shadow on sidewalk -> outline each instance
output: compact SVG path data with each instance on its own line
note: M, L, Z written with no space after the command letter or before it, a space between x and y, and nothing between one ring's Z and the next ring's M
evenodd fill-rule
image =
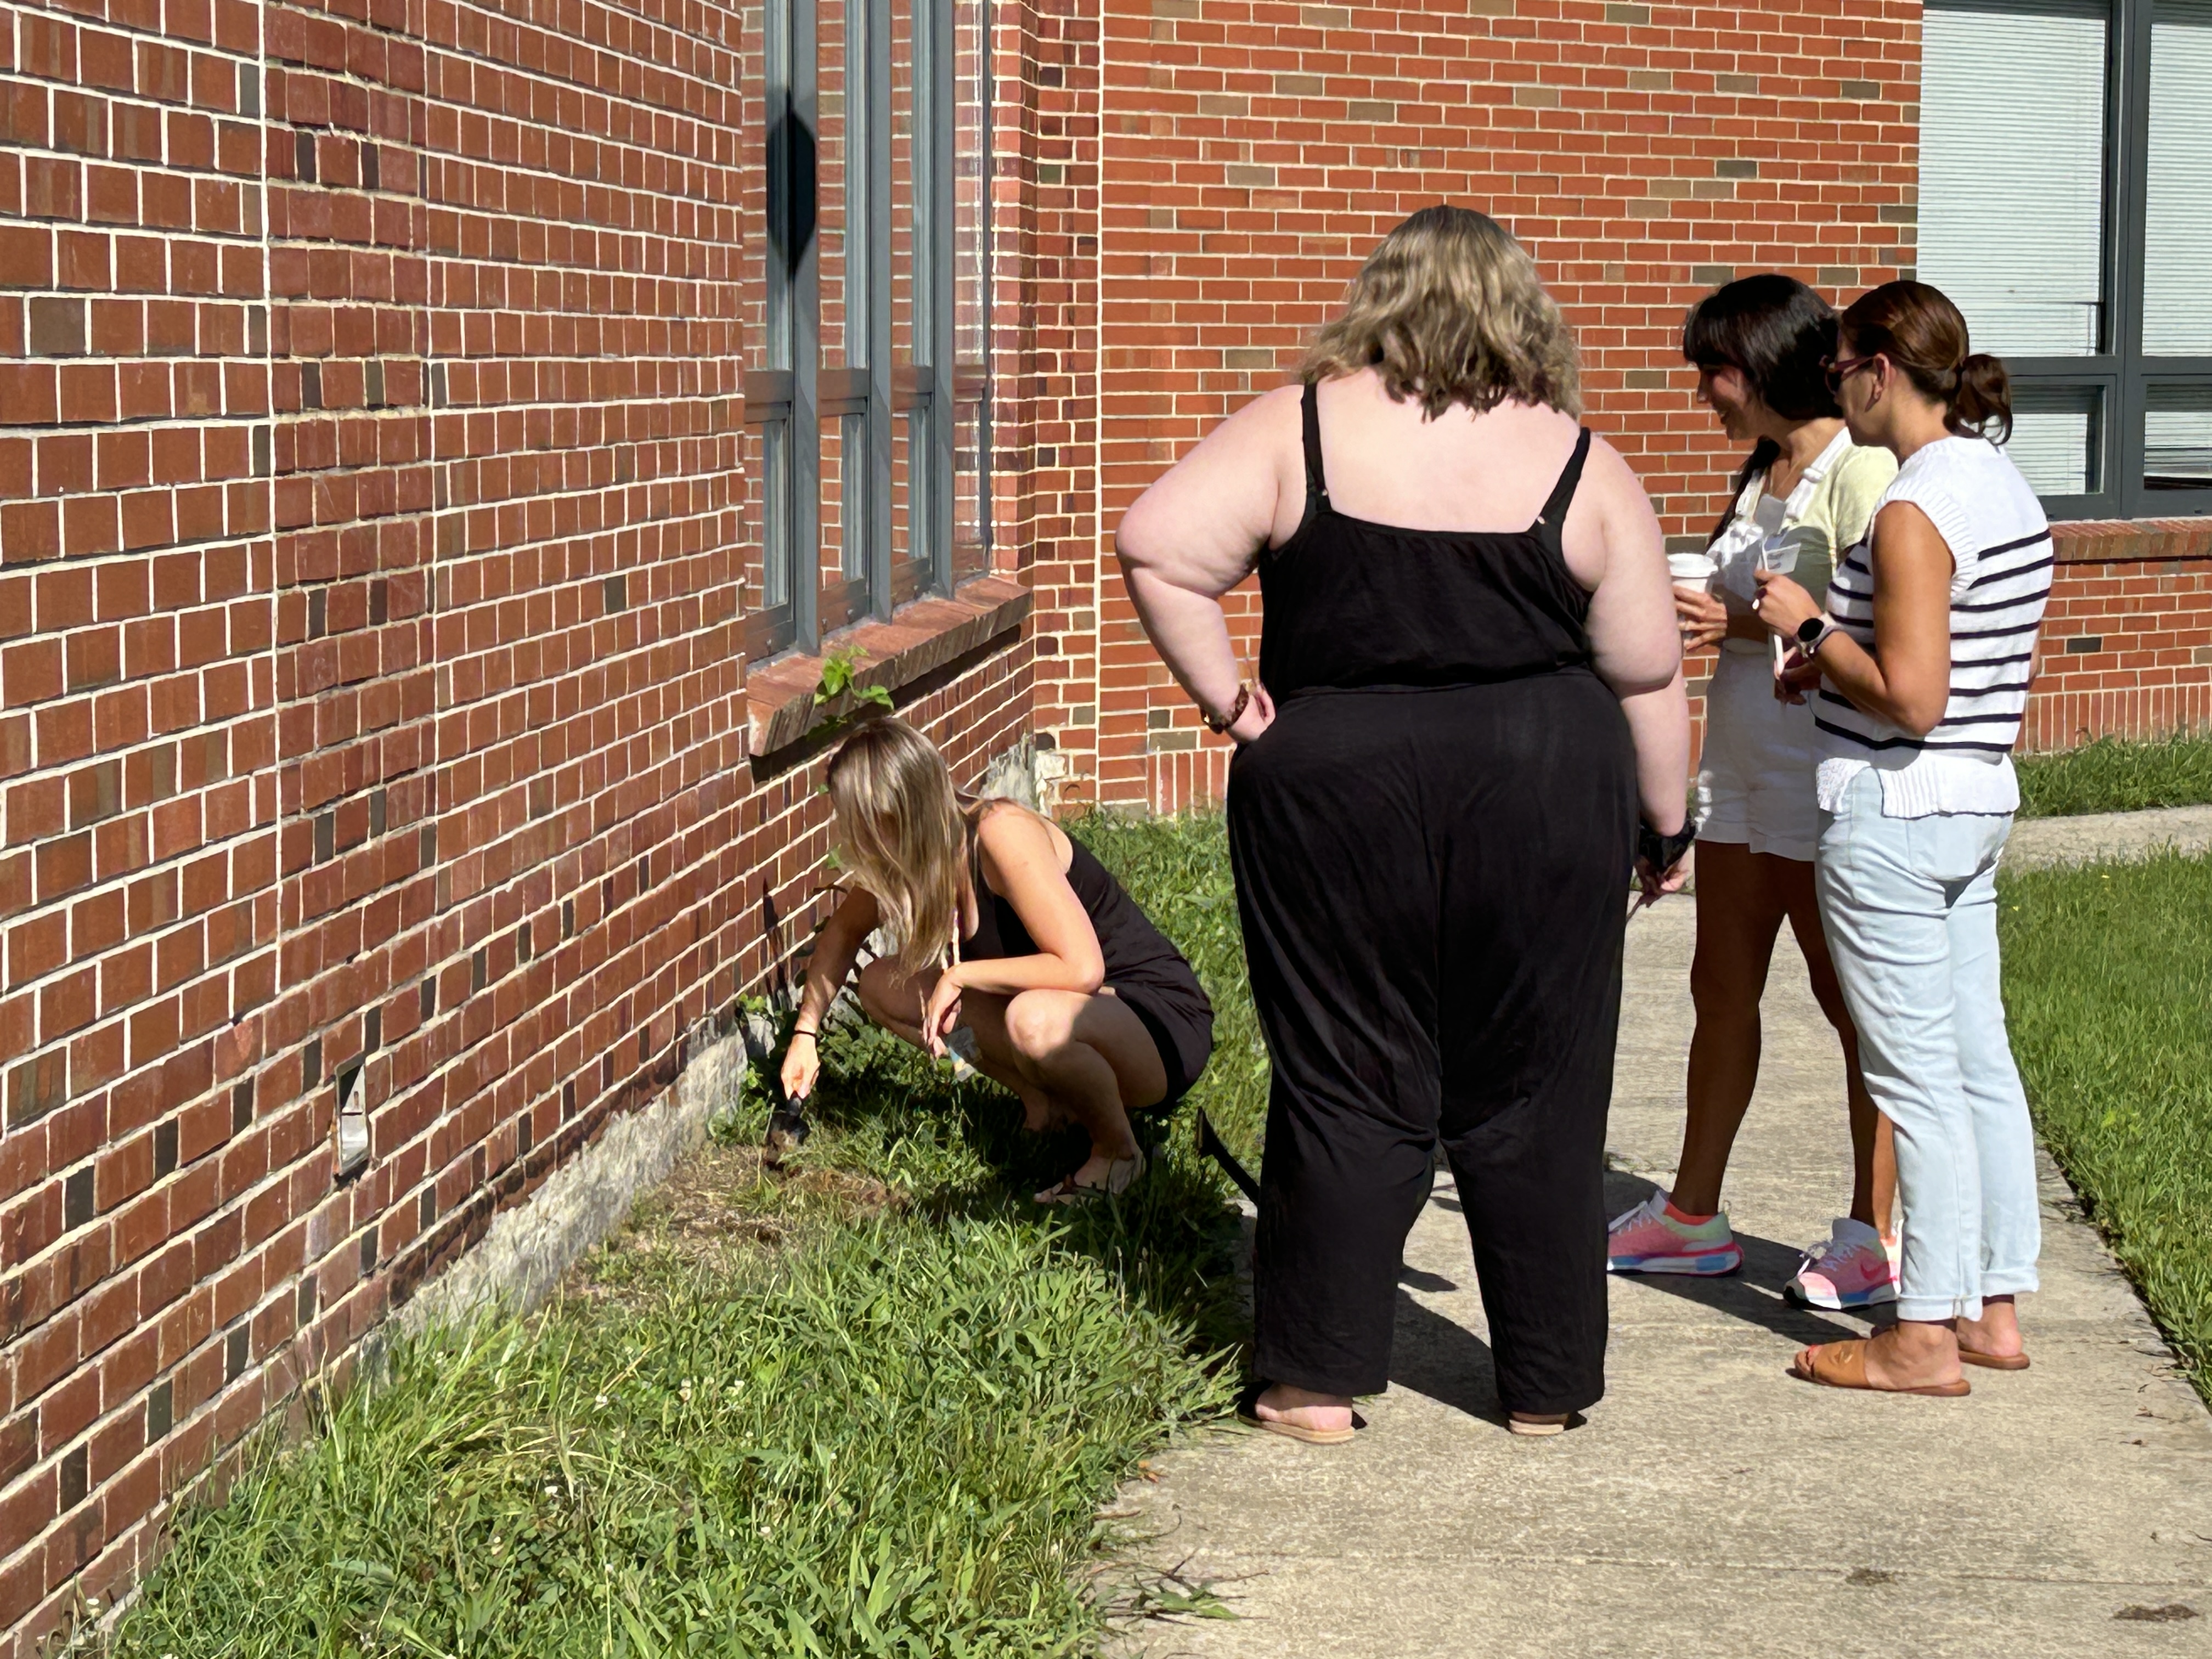
M1449 1292L1459 1285L1432 1273L1401 1266L1390 1382L1478 1419L1503 1425L1506 1417L1497 1398L1494 1360L1489 1346L1471 1330L1415 1300L1406 1289ZM1739 1232L1735 1234L1746 1258L1739 1273L1719 1278L1654 1275L1624 1276L1638 1286L1678 1297L1771 1332L1792 1344L1830 1341L1863 1336L1866 1329L1784 1301L1782 1289L1796 1271L1802 1254L1794 1247ZM1657 1188L1650 1182L1615 1171L1606 1176L1607 1215L1615 1215L1640 1203ZM1464 1213L1462 1203L1449 1186L1440 1184L1429 1202L1454 1213Z
M1809 1344L1857 1338L1868 1334L1863 1327L1837 1322L1840 1316L1800 1307L1784 1299L1783 1290L1802 1259L1800 1249L1735 1231L1734 1237L1743 1252L1744 1262L1738 1273L1714 1279L1668 1274L1621 1275L1625 1282L1682 1298L1765 1328L1793 1343ZM1643 1202L1659 1188L1650 1181L1619 1171L1607 1171L1605 1184L1607 1214L1614 1217Z
M1456 1288L1415 1269L1401 1267L1389 1377L1393 1387L1401 1387L1474 1418L1504 1427L1507 1416L1498 1398L1493 1358L1487 1344L1465 1327L1425 1307L1405 1292L1406 1283L1422 1289Z

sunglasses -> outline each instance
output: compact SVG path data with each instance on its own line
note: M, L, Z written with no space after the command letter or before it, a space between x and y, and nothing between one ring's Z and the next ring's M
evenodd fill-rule
M1876 361L1880 353L1863 356L1840 359L1824 357L1820 364L1831 396L1839 394L1844 380L1856 371Z

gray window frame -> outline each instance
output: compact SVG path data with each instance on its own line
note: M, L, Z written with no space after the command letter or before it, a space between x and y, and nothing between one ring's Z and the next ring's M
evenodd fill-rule
M953 385L956 125L954 0L845 0L846 368L821 366L818 240L811 234L811 205L818 107L817 0L766 0L763 115L773 124L780 111L795 137L769 146L767 238L764 368L746 375L747 423L762 428L763 474L757 495L765 588L748 620L747 652L757 659L792 647L812 655L838 627L891 617L904 571L894 568L894 466L900 422L908 422L908 556L915 597L951 591L955 502ZM893 364L892 5L908 3L914 9L912 368ZM822 421L842 422L841 544L823 548L821 528ZM800 240L796 259L781 252Z
M2212 356L2152 356L2142 351L2146 257L2150 76L2155 0L2108 0L2104 238L2105 304L2100 308L2100 350L2093 356L2068 357L2007 356L2004 361L2017 397L2096 395L2096 489L2081 495L2046 495L2042 500L2049 517L2057 520L2165 518L2212 514L2212 489L2151 489L2144 487L2145 420L2151 386L2184 385L2212 395ZM2022 0L1929 0L1929 6L1948 10L2017 11Z

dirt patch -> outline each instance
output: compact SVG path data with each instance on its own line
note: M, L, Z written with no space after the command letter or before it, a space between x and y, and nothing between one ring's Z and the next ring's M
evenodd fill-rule
M678 1163L664 1182L637 1199L627 1224L568 1275L565 1293L587 1300L625 1299L669 1271L701 1270L717 1274L739 1271L785 1250L807 1233L902 1207L906 1196L870 1176L830 1168L772 1169L763 1164L761 1148L709 1142Z

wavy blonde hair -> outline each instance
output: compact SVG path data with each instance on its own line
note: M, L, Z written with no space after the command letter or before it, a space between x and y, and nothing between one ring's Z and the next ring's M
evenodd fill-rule
M1581 411L1577 357L1573 337L1525 249L1494 220L1473 210L1440 204L1418 211L1388 234L1371 253L1351 285L1343 313L1323 327L1297 372L1299 380L1310 383L1376 368L1393 399L1418 401L1431 419L1457 402L1480 413L1509 399L1552 407L1577 417Z
M896 718L883 718L865 725L846 738L829 763L826 781L835 811L840 853L856 884L878 902L881 927L897 941L902 973L946 963L952 949L968 882L966 824L947 764L939 751L914 727Z

